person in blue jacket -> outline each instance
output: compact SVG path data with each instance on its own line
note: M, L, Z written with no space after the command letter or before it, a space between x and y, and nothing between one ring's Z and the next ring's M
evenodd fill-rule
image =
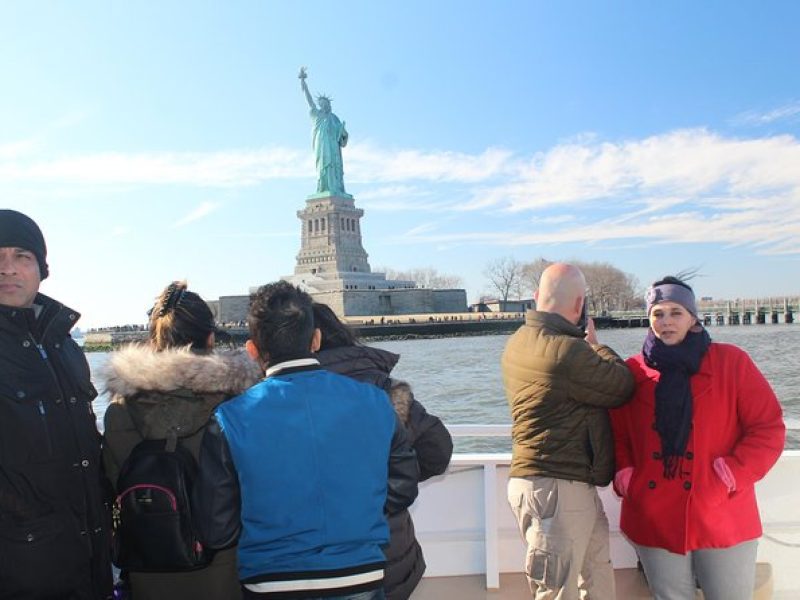
M193 493L204 517L198 525L208 547L227 547L238 537L238 567L244 598L324 598L382 600L385 559L381 547L390 540L386 517L409 507L417 495L418 463L402 426L384 390L323 369L313 354L320 347L321 333L314 323L311 297L285 281L262 286L252 300L249 317L250 337L245 348L265 369L266 379L218 407L204 437L199 458L202 475Z

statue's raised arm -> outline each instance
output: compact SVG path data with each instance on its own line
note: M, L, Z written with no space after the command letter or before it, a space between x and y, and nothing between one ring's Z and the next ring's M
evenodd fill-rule
M310 109L316 110L317 108L310 93L306 82L307 76L307 72L305 67L301 67L299 72L298 77L301 81L301 88L307 100Z
M347 144L348 134L342 121L332 112L330 98L324 95L317 95L318 107L315 103L306 83L307 75L306 68L301 66L298 77L301 81L301 87L310 108L312 123L312 144L314 149L317 172L317 193L345 194L343 179L343 164L341 152L341 148Z

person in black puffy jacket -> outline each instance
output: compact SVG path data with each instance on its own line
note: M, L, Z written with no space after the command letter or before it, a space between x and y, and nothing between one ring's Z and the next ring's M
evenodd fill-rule
M112 576L109 547L110 491L100 462L100 439L91 402L97 395L83 351L69 335L80 314L39 292L40 283L48 276L44 235L34 221L16 210L0 209L0 598L94 600L104 600L112 594Z
M387 392L397 413L407 430L409 438L416 453L420 471L420 482L443 473L447 468L452 454L453 446L450 434L439 418L428 413L420 402L415 399L410 386L405 382L392 378L390 374L400 357L394 353L360 344L354 332L340 320L329 306L315 302L313 306L315 323L322 333L321 347L316 356L324 368L360 381L374 384ZM421 547L416 539L413 522L407 509L388 517L390 529L390 543L384 550L387 561L384 588L387 600L405 600L410 596L425 572L425 563Z

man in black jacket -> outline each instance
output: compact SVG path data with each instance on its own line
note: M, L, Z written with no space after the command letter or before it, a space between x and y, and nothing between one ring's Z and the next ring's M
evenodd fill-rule
M68 334L80 315L38 291L40 282L48 276L45 239L35 221L16 211L0 209L0 558L0 599L104 600L110 597L112 584L109 551L108 507L100 460L100 439L91 405L96 394L83 352Z

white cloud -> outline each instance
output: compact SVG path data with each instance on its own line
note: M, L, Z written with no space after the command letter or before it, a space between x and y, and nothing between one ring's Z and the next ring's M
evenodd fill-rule
M514 166L511 152L503 149L489 148L477 155L448 151L388 150L377 148L368 142L349 147L346 159L347 178L355 182L406 181L420 180L424 181L474 183L488 180L508 173Z
M777 121L800 117L800 101L795 101L765 112L751 111L743 112L732 119L733 124L740 125L763 125L770 124Z
M0 182L55 182L97 184L139 184L143 185L174 184L218 187L251 185L271 179L307 176L313 168L305 153L301 154L294 150L273 148L263 149L206 153L140 153L136 154L104 153L37 161L23 160L11 160L0 162Z
M545 151L524 156L493 147L476 154L410 149L383 149L368 142L347 147L345 159L345 179L363 189L358 198L372 210L392 210L447 215L437 221L440 229L415 228L408 232L401 242L472 243L506 245L575 242L713 242L753 246L760 254L800 254L800 141L791 135L746 138L725 136L701 128L676 130L639 139L606 142L594 135L574 136ZM0 146L0 185L26 182L131 185L171 184L204 187L250 186L273 179L308 178L314 169L309 151L284 148L245 149L207 153L110 153L37 160L30 143ZM497 224L506 213L528 213L526 221L546 224L542 231L508 230ZM208 202L179 221L179 225L201 218L217 207ZM469 218L468 211L482 218L479 232L463 231ZM448 234L457 225L462 231Z
M436 230L436 224L431 222L423 223L405 232L403 235L409 236L413 236L432 231Z
M174 224L174 227L181 227L203 218L207 216L219 208L221 204L206 201L202 203L197 207Z
M17 159L33 152L37 144L37 139L26 139L8 143L0 144L0 161L8 161Z

